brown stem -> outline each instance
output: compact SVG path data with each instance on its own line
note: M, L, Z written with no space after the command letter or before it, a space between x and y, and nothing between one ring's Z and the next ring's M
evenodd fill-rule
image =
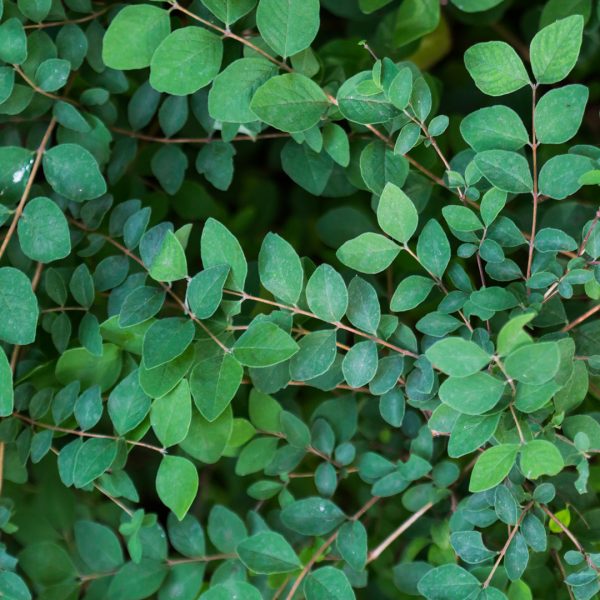
M62 26L70 24L78 24L87 22L93 20L102 15L113 7L109 5L103 9L80 18L51 22L33 24L25 25L23 29L41 29Z
M401 535L434 506L433 502L428 502L405 521L391 534L369 553L367 563L369 563L375 560Z
M531 501L524 509L519 518L516 524L510 533L506 542L499 554L497 559L494 564L488 576L482 585L484 589L488 587L496 571L505 555L512 540L518 531L521 524L525 516L533 504Z
M561 332L567 332L582 323L595 314L600 310L600 303L598 305L592 308L582 315L566 325L562 328Z
M54 431L76 435L80 437L84 437L100 439L111 439L117 441L121 440L128 444L135 446L142 447L162 454L166 454L166 449L162 448L146 443L132 440L122 437L114 436L106 434L100 434L81 431L52 425L37 421L19 413L14 412L12 416L33 426Z

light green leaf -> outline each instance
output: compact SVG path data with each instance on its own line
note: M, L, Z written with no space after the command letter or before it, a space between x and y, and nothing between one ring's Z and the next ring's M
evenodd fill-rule
M450 228L458 232L471 232L483 229L483 225L474 211L465 206L448 205L443 207L442 212L443 215Z
M584 85L574 84L551 90L541 97L536 106L534 120L537 140L541 143L548 144L560 144L568 141L577 133L582 122L589 94L588 88Z
M470 564L478 564L486 561L493 557L496 553L488 549L483 542L481 532L477 531L458 531L452 533L450 537L451 544L455 551L460 557L464 561Z
M190 376L190 385L195 404L204 418L211 422L218 418L229 405L240 385L243 375L243 369L237 360L229 354L219 354L207 358L197 363Z
M293 380L302 381L307 381L325 373L331 366L335 360L337 347L336 344L336 329L329 329L327 330L311 332L304 336L298 343L300 349L292 358L290 364L290 375Z
M362 94L360 86L363 82L372 80L372 75L370 71L364 71L346 80L339 89L337 95L337 99L338 107L343 116L350 121L363 124L370 124L383 123L391 119L399 114L398 110L382 92L371 95Z
M57 145L44 153L43 160L43 166L45 177L54 191L72 201L81 202L94 199L106 193L106 184L95 158L88 150L78 144L67 143Z
M150 409L151 401L140 386L138 370L136 369L123 379L119 383L110 393L107 405L109 414L114 427L118 434L122 435L134 429L146 416Z
M348 287L348 306L346 311L349 321L356 327L366 332L376 334L381 318L381 311L377 292L373 286L360 277L355 276L351 281Z
M233 356L243 365L251 367L265 367L277 364L291 358L300 348L292 337L273 323L265 321L254 321L250 326L238 339L233 347Z
M450 377L442 383L439 392L440 400L460 413L476 416L485 413L494 407L499 401L504 391L505 383L486 373L478 372L465 377Z
M418 581L418 592L428 600L465 600L472 597L474 598L481 585L477 578L463 568L455 564L446 564L430 570Z
M193 341L195 333L194 322L187 318L170 317L154 321L146 331L143 340L142 354L145 368L151 369L171 361L181 355Z
M318 0L287 0L283 4L277 0L260 0L256 15L257 26L262 37L273 50L285 58L308 48L315 38L319 29L320 22L319 13L320 6Z
M155 90L181 96L191 94L210 83L218 73L221 65L223 50L223 43L219 36L201 27L190 26L178 29L167 36L160 44L152 56L150 67L150 84Z
M26 345L35 341L38 316L39 312L37 299L33 292L30 280L24 273L12 267L1 267L0 272L0 314L5 315L0 321L0 339L10 344ZM5 317L10 314L10 318Z
M71 251L71 242L67 220L62 211L55 202L45 197L39 197L33 199L26 205L21 218L18 223L18 235L21 248L26 256L35 261L46 263L63 258L69 255Z
M259 274L262 285L278 299L288 304L296 305L302 291L304 274L303 268L299 257L292 246L277 234L269 233L263 241L259 255Z
M310 497L301 500L297 500L284 507L281 512L281 519L285 526L300 534L310 536L318 536L327 534L344 521L346 517L339 507L330 500L317 497Z
M155 434L162 444L166 447L172 446L184 440L187 435L189 428L192 414L190 389L187 380L183 379L174 389L161 398L154 400L151 410L150 417L151 424Z
M184 250L179 240L172 231L167 231L163 239L159 250L149 268L150 276L157 281L173 282L187 277L187 262Z
M329 99L318 85L306 76L294 73L290 73L270 78L256 90L250 105L250 109L257 117L266 123L280 130L292 133L304 131L318 124L329 105Z
M220 73L215 77L208 96L208 107L210 116L216 120L235 123L246 123L256 120L256 116L249 107L256 91L260 86L277 73L276 67L270 62L262 58L241 58L231 63Z
M347 382L351 387L358 388L363 386L370 382L377 372L378 360L377 346L371 339L358 343L351 347L346 354L342 363L342 371Z
M380 234L368 232L362 234L357 237L346 242L339 248L336 254L339 260L347 266L359 272L370 274L376 274L386 269L398 255L401 249L396 243Z
M488 150L502 150L513 151L518 150L529 142L529 136L519 115L511 108L501 105L497 105L480 109L467 115L462 121L460 127L461 134L467 143L477 152Z
M542 167L539 174L539 189L540 193L556 199L562 200L575 193L581 188L582 184L579 179L594 167L593 161L588 157L575 154L563 154L550 158Z
M498 426L502 412L497 414L488 416L472 416L460 414L453 425L451 432L450 441L448 445L448 454L450 457L457 458L473 452L485 444L494 434Z
M477 154L474 159L475 164L484 177L495 187L502 191L512 193L524 193L531 192L533 188L533 183L528 163L524 157L514 152L503 150L487 150Z
M301 565L299 560L293 549L283 536L271 531L262 531L251 536L244 540L238 545L236 550L241 560L247 568L256 573L264 574L285 573L298 569Z
M257 0L202 0L202 3L216 16L224 23L228 26L232 24L250 12L255 6Z
M584 21L582 15L573 15L564 19L559 20L545 27L533 37L530 47L530 56L533 73L538 83L547 84L556 83L567 77L577 62L581 46Z
M169 11L147 4L125 6L111 22L109 27L103 38L102 58L107 67L120 70L139 69L150 65L152 56L159 45L170 32L170 18Z
M426 224L419 236L417 244L417 255L421 264L427 271L440 278L443 276L450 259L451 253L449 241L441 225L434 219L430 219Z
M520 446L516 444L501 444L492 447L484 451L479 457L476 462L471 475L469 486L469 491L474 492L483 492L496 486L504 480L513 466Z
M185 517L195 498L198 491L199 481L197 470L193 463L186 458L175 456L164 456L159 467L156 478L156 489L160 499L176 516L180 521Z
M433 279L417 275L412 275L402 280L396 289L390 303L391 310L395 312L401 312L413 309L424 301L428 296L432 288L436 286Z
M406 243L412 236L416 230L418 223L418 214L413 202L400 188L391 183L387 183L381 195L377 209L377 219L379 224L383 231L400 243Z
M192 278L188 285L187 294L187 302L193 314L201 320L210 318L217 310L223 298L223 289L231 268L227 265L217 265L200 272Z
M92 438L85 441L79 448L74 458L73 475L73 483L75 487L80 488L86 487L110 468L117 455L117 442L112 439Z
M239 291L243 291L247 273L247 263L242 249L238 241L225 226L213 218L209 218L206 222L201 237L201 257L205 269L220 265L228 265L231 269L225 285Z
M536 479L544 475L551 476L557 475L565 466L563 458L560 452L556 446L550 442L545 440L536 439L529 442L523 446L520 452L520 468L524 475L529 479Z
M552 379L558 371L560 363L560 352L557 342L539 342L520 346L511 352L506 358L504 362L505 368L509 376L518 381L523 383L540 385Z
M490 362L491 356L487 353L479 346L473 342L456 337L450 337L437 342L428 348L425 353L426 356L431 363L445 373L454 377L464 377L475 374ZM456 357L461 357L460 361L456 361Z
M180 447L194 458L204 463L211 464L216 463L223 454L231 435L233 426L233 419L231 407L229 406L221 414L218 418L211 422L205 419L199 412L193 411L192 420L188 434L185 440L180 443Z
M309 280L306 287L306 297L309 308L318 318L331 323L339 322L343 317L348 306L348 292L344 281L340 274L328 264L322 264L314 271Z
M326 566L318 569L310 573L305 582L304 589L306 600L355 600L356 597L351 585L343 571L334 567Z
M487 95L494 96L501 96L518 90L530 83L528 74L522 61L514 49L505 42L493 41L476 44L469 48L465 53L464 59L466 67L478 88Z

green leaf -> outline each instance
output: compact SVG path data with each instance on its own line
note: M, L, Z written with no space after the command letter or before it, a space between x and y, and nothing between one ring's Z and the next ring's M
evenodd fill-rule
M310 536L316 536L325 535L342 523L346 518L343 512L332 501L317 497L312 497L292 502L283 508L281 512L281 519L285 526L300 534Z
M168 569L166 565L159 561L147 558L143 558L139 563L128 562L119 569L112 579L107 592L107 596L111 598L119 598L131 600L139 600L150 597L158 591L167 575Z
M154 400L151 410L150 419L154 432L163 446L167 447L175 445L184 440L187 435L189 428L192 414L190 389L187 380L183 379L174 389L161 398Z
M319 319L333 323L339 322L343 318L348 306L348 292L344 281L340 274L328 264L322 264L314 271L309 280L306 287L306 297L309 308Z
M386 269L398 255L401 249L396 243L379 234L368 232L362 234L357 237L346 242L339 248L336 254L339 260L347 266L359 272L370 274L376 274Z
M231 269L225 285L242 292L247 274L247 263L244 254L238 241L225 226L213 218L209 218L206 222L201 236L201 257L205 269L215 266L228 265Z
M109 469L117 455L117 445L116 441L111 439L91 438L84 442L79 448L74 458L73 475L73 484L78 488L82 488L87 486Z
M231 407L227 407L218 418L211 422L205 419L199 412L193 411L192 420L188 434L185 440L180 443L180 447L194 458L204 463L211 464L216 463L223 454L231 435L233 426L233 420Z
M185 517L195 498L198 491L199 483L197 470L193 463L186 458L175 456L164 456L159 467L156 478L156 489L160 499L176 516L180 521Z
M364 71L346 80L340 87L337 94L337 99L338 107L343 116L350 121L363 124L370 124L383 123L398 115L399 111L382 92L366 95L362 93L360 87L363 82L372 80L372 75L370 71Z
M263 241L259 255L259 274L262 285L278 299L288 304L296 305L300 296L303 287L304 271L299 257L291 245L277 234L269 233Z
M294 550L282 535L271 531L262 531L247 538L238 545L236 550L241 560L247 568L256 573L264 574L285 573L293 571L299 568L301 564Z
M363 570L367 561L368 541L366 529L362 523L358 520L346 522L340 527L336 541L337 549L340 555L348 564L353 570L359 572Z
M77 547L77 551L87 566L95 572L104 573L115 570L123 564L124 560L123 554L119 540L115 533L108 527L92 521L84 520L79 520L74 525L75 542Z
M88 150L78 144L67 143L58 145L43 153L43 166L45 177L54 191L72 201L81 202L94 199L106 193L106 184L95 158Z
M330 329L328 330L310 332L298 341L299 350L292 358L290 364L290 375L293 380L302 381L313 379L327 372L335 360L337 348L336 343L336 329Z
M188 318L170 317L156 321L149 327L144 335L142 353L145 369L151 369L171 361L181 355L193 341L195 333L195 324Z
M51 58L42 62L36 70L35 79L40 88L48 92L54 92L66 85L71 69L71 63L63 59Z
M119 315L119 327L123 328L135 326L146 321L159 312L163 305L165 300L165 291L159 288L146 286L140 286L132 291L126 296L121 308Z
M416 230L418 223L418 214L413 202L400 188L391 183L387 183L381 195L377 209L377 219L379 224L383 231L400 243L406 243L412 236Z
M445 373L454 377L464 377L475 374L490 362L491 356L475 343L456 337L450 337L437 342L428 348L425 353L426 356L431 363ZM460 361L456 361L456 357L460 357Z
M558 252L563 250L570 251L576 250L578 246L577 242L570 236L561 230L553 228L543 228L535 235L534 245L536 249L541 252Z
M518 444L502 444L492 447L484 451L477 460L473 469L469 485L469 491L474 492L482 492L494 487L503 481L507 476L514 464L519 448Z
M256 0L202 0L202 3L216 16L224 23L228 26L232 24L250 12L256 6Z
M33 292L30 280L24 273L12 267L1 267L0 272L0 313L6 316L0 320L0 339L10 344L24 345L32 343L36 337L37 322L39 312L37 300ZM10 314L10 318L5 317Z
M448 454L450 457L457 458L473 452L485 444L492 436L496 430L500 419L501 413L495 415L487 416L479 416L459 415L452 428L450 440L448 447Z
M378 296L374 287L363 279L356 275L351 281L348 287L348 306L346 312L349 321L356 327L366 332L375 334L380 323L381 317L381 311Z
M479 531L459 531L451 533L450 540L451 544L455 551L460 557L464 561L470 564L478 564L486 561L493 557L496 553L488 549L483 542L482 536Z
M459 206L449 205L442 208L442 213L450 228L458 232L471 232L483 229L483 225L475 213L470 209L464 206Z
M446 564L430 570L420 579L417 586L419 593L429 600L465 600L475 595L481 586L479 580L473 575L460 566L453 564Z
M208 96L208 108L210 116L216 120L234 123L247 123L255 120L256 116L249 106L257 89L270 78L277 74L277 68L270 62L261 58L241 58L231 63L220 73L215 77Z
M201 27L190 26L178 29L169 34L160 44L152 56L150 66L150 84L157 91L181 96L191 94L210 83L218 73L221 65L223 50L223 43L219 36Z
M575 193L581 188L582 184L579 179L593 168L593 162L587 157L574 154L564 154L553 157L544 164L539 173L539 192L552 198L562 200Z
M318 124L329 105L329 99L318 85L306 76L294 73L290 73L270 78L257 89L250 104L250 108L257 117L266 123L280 130L292 133L304 131Z
M321 195L325 190L333 172L334 166L333 160L323 151L319 154L310 149L307 144L298 144L292 140L289 140L282 149L281 156L282 167L285 173L296 183L312 194L317 195Z
M103 404L100 386L94 385L83 392L76 400L74 408L74 415L81 429L84 431L91 429L96 425L102 416L103 412Z
M5 417L11 415L13 411L14 402L13 381L12 371L9 362L3 349L0 346L0 416Z
M184 250L179 240L172 231L167 231L163 239L161 246L149 268L150 276L157 281L173 282L187 277L187 262Z
M287 0L284 4L274 0L260 0L256 15L256 21L260 34L269 46L278 54L286 58L308 48L315 38L319 29L320 22L319 13L320 6L318 0Z
M356 596L348 579L342 570L332 567L322 567L312 572L308 576L304 585L304 591L306 600L355 600Z
M239 362L230 354L218 354L197 362L190 376L190 388L196 406L205 419L212 423L222 415L235 395L241 383L243 375L243 369Z
M170 33L170 21L169 12L160 8L146 4L125 6L111 22L109 27L103 38L102 58L107 67L120 70L138 69L150 66L153 54L161 43Z
M233 347L233 356L243 365L251 367L266 367L280 363L290 358L299 351L299 347L292 337L273 323L265 321L254 321L235 343Z
M505 42L494 41L476 44L467 50L464 57L465 65L476 85L481 91L490 96L501 96L518 90L530 83L528 75L523 63L514 49Z
M138 371L134 370L117 385L112 391L109 396L108 403L108 412L114 427L118 434L122 435L134 429L146 416L150 409L150 399L142 389L139 383L139 378Z
M427 298L433 287L435 287L435 282L430 278L417 275L412 275L402 280L396 289L390 303L391 310L395 312L401 312L413 309L420 304Z
M209 144L205 144L198 153L195 164L196 170L200 173L216 188L224 191L228 189L232 182L234 171L234 165L233 158L237 152L232 144L215 140Z
M451 254L449 241L441 225L434 219L430 219L426 224L418 238L417 247L417 256L422 266L430 273L440 278L443 276L450 259Z
M236 475L243 476L264 470L274 459L278 443L277 438L267 437L260 437L252 440L243 448L238 457L235 468Z
M351 387L358 388L364 386L372 380L377 372L378 360L377 346L371 339L355 344L346 354L342 363L342 371L347 382Z
M520 468L524 475L529 479L536 479L544 475L553 476L561 472L565 465L561 454L557 447L550 442L545 440L536 439L529 442L523 446L520 452Z
M560 352L557 342L539 342L520 346L511 352L506 358L504 363L507 374L512 378L523 383L540 385L552 379L558 371L560 363Z
M495 491L494 504L494 509L499 519L506 524L515 526L518 521L519 515L519 506L513 494L507 486L498 486Z
M440 400L460 413L471 415L481 415L494 407L499 401L503 394L505 383L486 373L479 372L465 377L451 377L444 381L439 390Z
M239 544L249 537L245 524L235 513L223 506L219 505L214 505L209 514L208 519L208 528L207 528L209 539L220 552L227 553L234 552Z
M229 274L230 269L228 265L217 265L219 266L210 267L194 276L188 285L187 294L186 298L189 306L193 314L201 320L210 318L217 310L222 301L223 295L223 288Z
M466 116L462 121L460 127L461 134L467 143L477 152L488 150L500 150L517 151L529 142L529 136L521 119L515 111L508 107L501 105L497 105L480 109Z
M514 152L503 150L487 150L477 154L474 159L474 163L482 174L493 186L502 191L512 193L524 193L531 192L533 188L533 183L528 163L524 157Z
M536 106L534 120L537 140L541 143L550 144L561 144L567 142L577 133L582 122L589 94L588 87L578 84L574 84L551 90L541 97Z
M530 47L530 56L532 69L537 82L543 84L550 84L559 82L568 75L576 64L581 46L584 21L582 15L575 15L559 20L545 27L533 37Z
M71 251L71 242L67 220L62 212L55 202L46 197L39 197L33 199L26 205L21 218L18 223L18 232L21 248L26 256L35 261L46 263L63 258L69 255Z
M27 44L27 39L23 25L15 16L8 19L0 25L0 60L10 64L20 65L25 62L28 53Z

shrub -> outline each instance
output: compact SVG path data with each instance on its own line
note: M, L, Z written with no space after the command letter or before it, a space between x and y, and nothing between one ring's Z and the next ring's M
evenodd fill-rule
M590 462L600 450L600 305L599 148L588 143L597 132L596 87L579 84L597 73L599 16L591 0L514 3L504 0L410 0L214 0L93 6L88 0L0 2L0 307L0 526L5 535L1 548L0 595L13 600L74 598L215 600L396 598L461 599L593 598L600 591L599 472Z

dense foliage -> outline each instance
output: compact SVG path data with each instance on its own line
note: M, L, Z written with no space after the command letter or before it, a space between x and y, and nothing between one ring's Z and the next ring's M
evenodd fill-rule
M600 593L600 471L593 461L600 448L600 240L598 119L600 40L600 4L591 0L206 0L93 5L91 0L0 0L0 501L0 596L8 599L325 600L426 598L432 600L590 599Z

